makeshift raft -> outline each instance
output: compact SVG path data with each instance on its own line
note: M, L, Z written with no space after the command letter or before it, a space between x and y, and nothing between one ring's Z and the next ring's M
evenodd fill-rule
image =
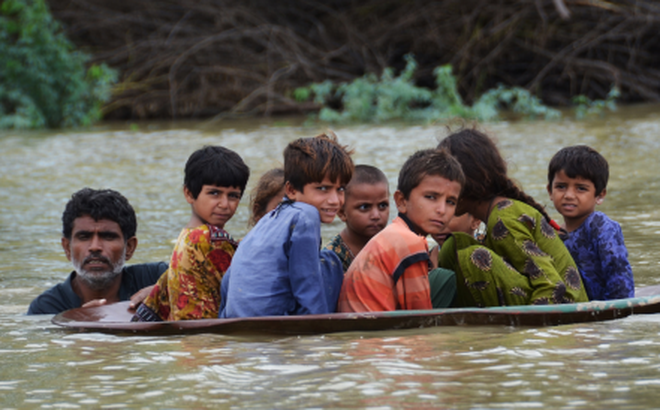
M478 308L456 308L425 310L355 313L341 313L295 316L274 316L226 319L213 319L167 322L130 322L132 314L128 309L128 301L99 307L73 309L56 315L52 320L54 324L78 331L144 335L171 335L204 333L227 334L272 334L301 335L343 332L360 332L452 326L531 326L538 327L613 320L636 314L650 314L660 312L660 289L652 289L653 296L643 296L626 299L557 305Z

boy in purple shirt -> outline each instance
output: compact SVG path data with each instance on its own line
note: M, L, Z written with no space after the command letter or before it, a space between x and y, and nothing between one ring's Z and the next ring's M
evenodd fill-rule
M588 146L581 145L563 148L553 156L549 165L547 189L557 211L563 216L565 229L569 232L569 238L564 242L579 269L590 300L608 300L634 297L634 281L631 267L628 261L628 255L620 225L601 212L595 211L595 206L601 204L605 197L609 171L608 163L598 152Z

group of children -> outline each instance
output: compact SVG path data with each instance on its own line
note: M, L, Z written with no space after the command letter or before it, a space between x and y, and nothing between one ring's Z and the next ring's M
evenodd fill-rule
M443 139L436 148L417 151L404 162L393 197L399 215L389 224L390 191L386 176L374 166L353 164L350 151L331 133L293 141L284 149L284 168L272 170L262 176L251 196L251 231L238 243L223 228L234 214L247 184L250 171L237 153L222 147L205 147L192 154L185 167L184 194L192 209L192 219L181 232L168 268L132 320L150 321L332 313L473 306L494 306L567 303L634 297L634 283L620 226L594 208L604 200L609 169L604 157L585 145L563 148L550 161L547 192L564 220L563 228L550 219L543 207L518 187L507 175L507 165L492 139L476 129L464 129ZM323 248L319 224L332 222L338 215L346 227ZM474 232L481 222L486 225L486 233L477 239ZM428 235L440 246L429 250Z

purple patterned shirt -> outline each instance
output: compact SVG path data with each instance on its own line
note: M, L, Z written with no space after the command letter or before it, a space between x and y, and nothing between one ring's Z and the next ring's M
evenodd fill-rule
M592 212L579 228L569 234L569 238L565 242L566 246L577 264L590 300L609 300L634 297L634 281L631 267L628 261L628 255L620 225L601 212Z

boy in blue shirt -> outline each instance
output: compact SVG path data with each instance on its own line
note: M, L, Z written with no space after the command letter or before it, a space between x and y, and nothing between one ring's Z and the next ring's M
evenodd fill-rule
M582 145L563 148L553 156L549 165L547 189L557 211L563 216L565 229L569 232L569 238L564 242L579 268L586 290L590 300L608 300L634 297L634 283L631 266L628 261L628 254L619 224L600 212L595 211L595 206L602 204L606 194L606 187L609 175L608 163L598 152L587 146Z
M285 200L274 210L263 216L256 225L241 242L221 285L222 303L219 317L241 317L334 313L343 278L342 262L331 250L320 250L321 242L320 223L331 223L343 204L345 186L351 179L354 167L348 151L338 143L334 134L324 134L313 138L299 139L290 143L284 151Z

